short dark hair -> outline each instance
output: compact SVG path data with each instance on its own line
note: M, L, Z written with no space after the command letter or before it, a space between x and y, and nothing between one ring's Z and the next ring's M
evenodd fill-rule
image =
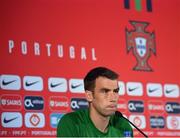
M104 77L109 79L114 80L118 79L119 75L115 72L105 67L97 67L93 69L88 72L84 79L84 89L86 90L93 91L95 87L95 82L98 77Z

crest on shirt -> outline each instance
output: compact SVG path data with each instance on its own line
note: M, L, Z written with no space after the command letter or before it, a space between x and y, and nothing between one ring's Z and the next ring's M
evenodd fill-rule
M146 29L149 24L149 23L146 22L130 21L130 23L133 27L132 31L127 28L125 29L126 37L126 45L127 53L129 53L132 49L133 54L135 57L137 62L133 69L133 70L138 71L154 71L148 63L149 58L151 57L151 53L155 55L156 55L155 39L155 35L154 32L148 32Z

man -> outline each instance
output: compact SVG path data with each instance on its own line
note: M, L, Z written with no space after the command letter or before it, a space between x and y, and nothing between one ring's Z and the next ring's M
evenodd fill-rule
M89 108L85 110L79 110L75 112L69 113L63 116L58 125L57 130L57 136L60 137L133 137L133 132L131 127L127 121L122 117L119 116L114 113L117 109L118 100L119 96L118 91L119 91L118 82L118 74L111 70L107 68L103 67L98 67L93 69L85 76L84 80L84 84L85 94L86 98L89 103Z

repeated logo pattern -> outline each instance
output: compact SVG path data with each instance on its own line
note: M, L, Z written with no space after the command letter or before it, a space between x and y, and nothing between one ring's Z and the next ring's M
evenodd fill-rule
M84 109L88 107L88 103L83 95L84 93L84 86L82 78L73 78L67 79L63 77L50 77L46 80L39 76L28 76L22 77L17 75L3 74L0 78L0 84L1 88L4 92L0 98L0 107L2 111L1 116L1 126L4 128L19 128L23 126L27 128L37 128L41 129L48 125L52 128L56 128L59 121L64 114L70 111L75 111L80 109ZM118 110L127 116L135 125L141 129L145 129L149 127L153 129L163 129L167 127L170 130L180 130L180 120L179 116L180 110L180 104L175 100L180 97L179 93L180 93L179 87L177 84L173 84L165 83L166 84L147 82L149 83L144 84L141 82L128 82L118 81L119 88L119 92L120 98L118 104ZM41 94L43 92L44 93L58 94L58 96L49 96L47 99L46 96ZM136 100L129 99L128 101L120 96L125 96L125 95L136 98ZM19 92L21 89L28 93L31 92L31 94L22 96ZM65 95L69 92L80 96L73 97L75 96L69 97ZM49 110L51 114L47 117L44 113L44 109ZM145 101L140 98L143 96L149 97L149 101ZM159 98L167 98L171 100L165 102L160 100ZM7 94L5 93L11 89L12 94ZM144 112L148 112L149 116L144 116ZM49 91L44 92L45 88ZM44 118L49 117L48 121ZM153 100L150 98L153 97Z

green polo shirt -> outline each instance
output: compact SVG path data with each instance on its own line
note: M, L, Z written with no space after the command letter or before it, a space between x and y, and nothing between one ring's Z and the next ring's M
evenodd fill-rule
M133 137L133 132L131 127L129 123L123 118L116 115L112 115L110 119L110 122L108 127L108 131L105 133L97 129L90 118L88 109L84 110L79 110L75 112L68 113L62 117L58 125L57 130L57 137Z

